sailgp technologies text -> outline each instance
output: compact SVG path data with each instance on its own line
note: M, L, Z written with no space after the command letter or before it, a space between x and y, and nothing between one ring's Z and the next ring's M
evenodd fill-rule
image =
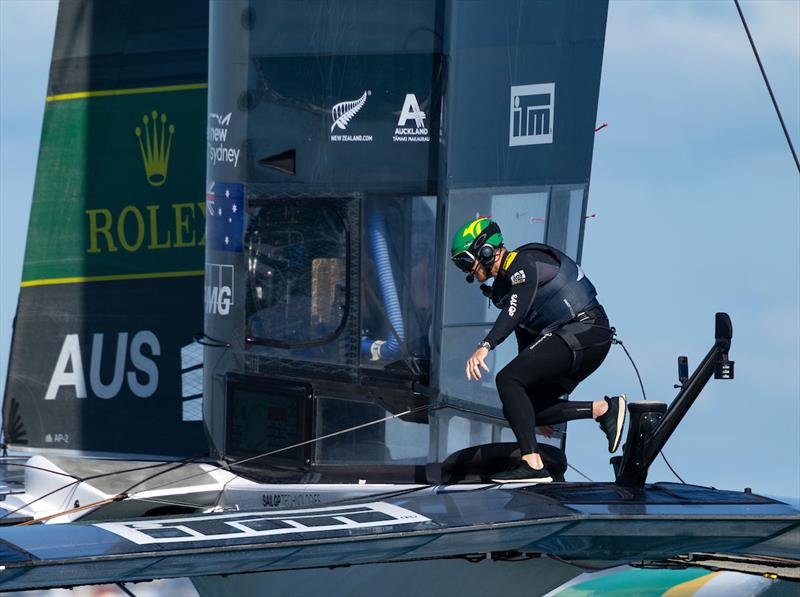
M226 163L233 164L234 168L238 168L240 152L240 148L235 148L228 146L227 136L232 115L231 111L227 114L209 113L209 122L207 134L208 153L209 159L213 165L220 163Z
M315 505L321 503L321 495L317 493L289 494L265 494L262 494L262 503L263 507L271 508L288 507L299 507Z
M430 522L429 518L405 508L383 502L374 502L354 505L300 509L271 512L243 512L156 520L142 519L137 521L96 523L94 526L115 534L139 545L242 539L269 537L273 540L290 539L300 534L305 539L324 534L328 535L360 529L422 524Z

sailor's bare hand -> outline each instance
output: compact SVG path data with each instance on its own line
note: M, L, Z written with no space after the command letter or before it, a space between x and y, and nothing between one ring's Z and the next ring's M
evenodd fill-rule
M541 435L547 438L551 438L555 432L555 427L548 425L544 426L538 426L537 429Z
M466 367L466 376L468 381L477 380L481 378L480 368L482 368L488 373L490 370L484 361L489 352L488 348L478 347L469 359L468 359Z

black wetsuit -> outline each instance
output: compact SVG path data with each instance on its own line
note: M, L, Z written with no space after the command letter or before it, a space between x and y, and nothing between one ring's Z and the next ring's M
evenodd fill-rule
M503 406L503 411L520 445L522 455L538 451L534 428L538 425L549 425L592 416L592 402L569 401L561 399L562 395L572 392L579 383L597 369L609 351L612 334L606 314L595 298L570 320L558 325L557 321L540 329L531 328L532 312L536 306L537 294L543 286L554 279L559 270L559 261L552 254L537 250L522 250L506 254L492 288L492 300L502 311L485 340L494 348L514 331L520 353L496 375L496 383Z

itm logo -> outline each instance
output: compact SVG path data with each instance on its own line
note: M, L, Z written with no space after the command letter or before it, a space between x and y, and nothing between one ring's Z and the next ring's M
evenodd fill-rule
M553 142L554 103L555 89L555 83L511 86L510 95L511 100L510 113L509 146L516 146L540 144L549 144Z
M233 292L234 286L234 270L232 265L227 265L207 263L205 270L205 307L206 313L216 315L226 316L230 313L230 309L234 302L234 296Z
M147 180L150 185L156 187L162 186L166 182L172 139L176 127L172 124L167 127L167 115L162 113L159 118L158 111L152 110L150 117L146 114L142 117L143 127L136 127L134 131L139 143Z

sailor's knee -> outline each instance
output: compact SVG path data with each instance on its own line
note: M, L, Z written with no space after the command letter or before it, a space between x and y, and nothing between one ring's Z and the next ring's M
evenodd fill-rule
M503 398L504 390L513 385L514 381L513 376L506 366L498 372L495 377L495 383L501 398Z

